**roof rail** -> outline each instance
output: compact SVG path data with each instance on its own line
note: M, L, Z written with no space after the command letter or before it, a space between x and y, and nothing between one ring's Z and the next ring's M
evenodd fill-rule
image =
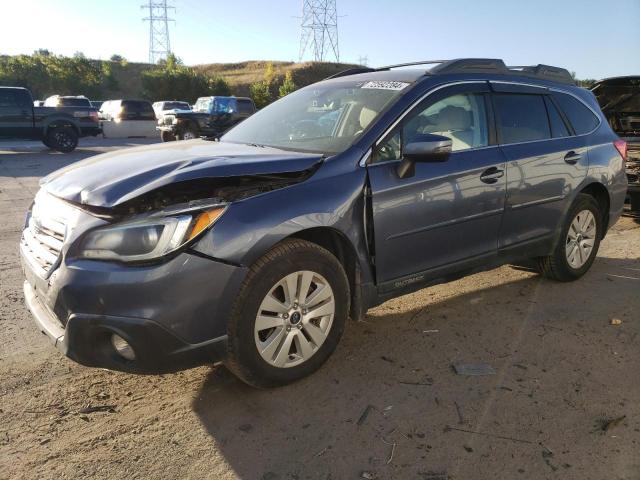
M367 73L375 71L375 69L367 67L355 67L357 68L346 69L348 70L341 71L326 78L325 80L337 78L361 73Z
M329 77L329 79L361 73L389 70L395 68L436 64L424 73L431 75L475 73L481 73L511 75L516 75L569 84L575 84L573 77L566 69L542 64L526 66L507 66L502 59L474 58L462 58L449 60L428 60L385 66L375 69L362 67L343 71Z

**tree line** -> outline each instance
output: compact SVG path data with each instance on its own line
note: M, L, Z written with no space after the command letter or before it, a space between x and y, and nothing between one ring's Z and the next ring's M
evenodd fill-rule
M215 95L224 96L234 95L234 89L222 76L211 76L184 65L180 59L172 54L157 64L134 69L123 56L115 55L105 61L88 59L80 52L70 57L53 54L47 50L36 50L32 55L0 56L0 85L25 87L29 89L35 99L43 99L51 95L84 95L91 99L105 100L124 89L119 79L124 79L129 75L140 75L141 92L126 92L132 98L140 97L150 100L185 100L193 103L198 97ZM258 108L262 108L274 100L294 91L296 87L291 72L287 71L283 79L277 79L272 63L268 63L262 80L250 85L249 92Z

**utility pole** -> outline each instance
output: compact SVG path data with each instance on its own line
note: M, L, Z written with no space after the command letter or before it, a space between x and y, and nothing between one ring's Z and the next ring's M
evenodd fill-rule
M338 18L336 4L336 0L303 0L303 7L299 56L299 60L302 61L305 54L308 50L312 52L314 61L321 62L326 60L330 55L334 57L336 62L339 62L338 29L337 22Z
M141 8L148 12L148 17L143 18L143 21L148 21L150 25L149 56L149 62L154 64L161 59L165 59L171 53L169 31L169 22L176 21L168 17L168 10L176 8L167 4L167 0L149 0L149 4L141 5Z
M365 66L363 67L368 67L368 62L369 60L367 55L363 56L362 55L358 57L358 65Z

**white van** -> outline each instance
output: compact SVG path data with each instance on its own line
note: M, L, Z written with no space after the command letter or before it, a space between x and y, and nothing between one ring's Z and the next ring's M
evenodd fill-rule
M156 118L155 113L150 102L141 100L110 100L104 102L101 106L99 113L104 138L150 137L156 137L160 134L156 129Z

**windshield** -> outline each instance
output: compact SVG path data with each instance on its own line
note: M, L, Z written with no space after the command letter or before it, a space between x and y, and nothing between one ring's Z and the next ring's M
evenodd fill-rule
M173 109L189 110L189 104L185 102L165 102L163 108L163 110L175 110Z
M332 82L310 86L286 96L243 121L221 138L222 141L260 145L293 150L335 154L346 150L387 107L399 97L401 93L409 84L402 82Z
M200 97L202 98L198 98L194 106L193 110L196 112L201 112L208 113L210 109L211 103L213 102L213 98L211 97Z

